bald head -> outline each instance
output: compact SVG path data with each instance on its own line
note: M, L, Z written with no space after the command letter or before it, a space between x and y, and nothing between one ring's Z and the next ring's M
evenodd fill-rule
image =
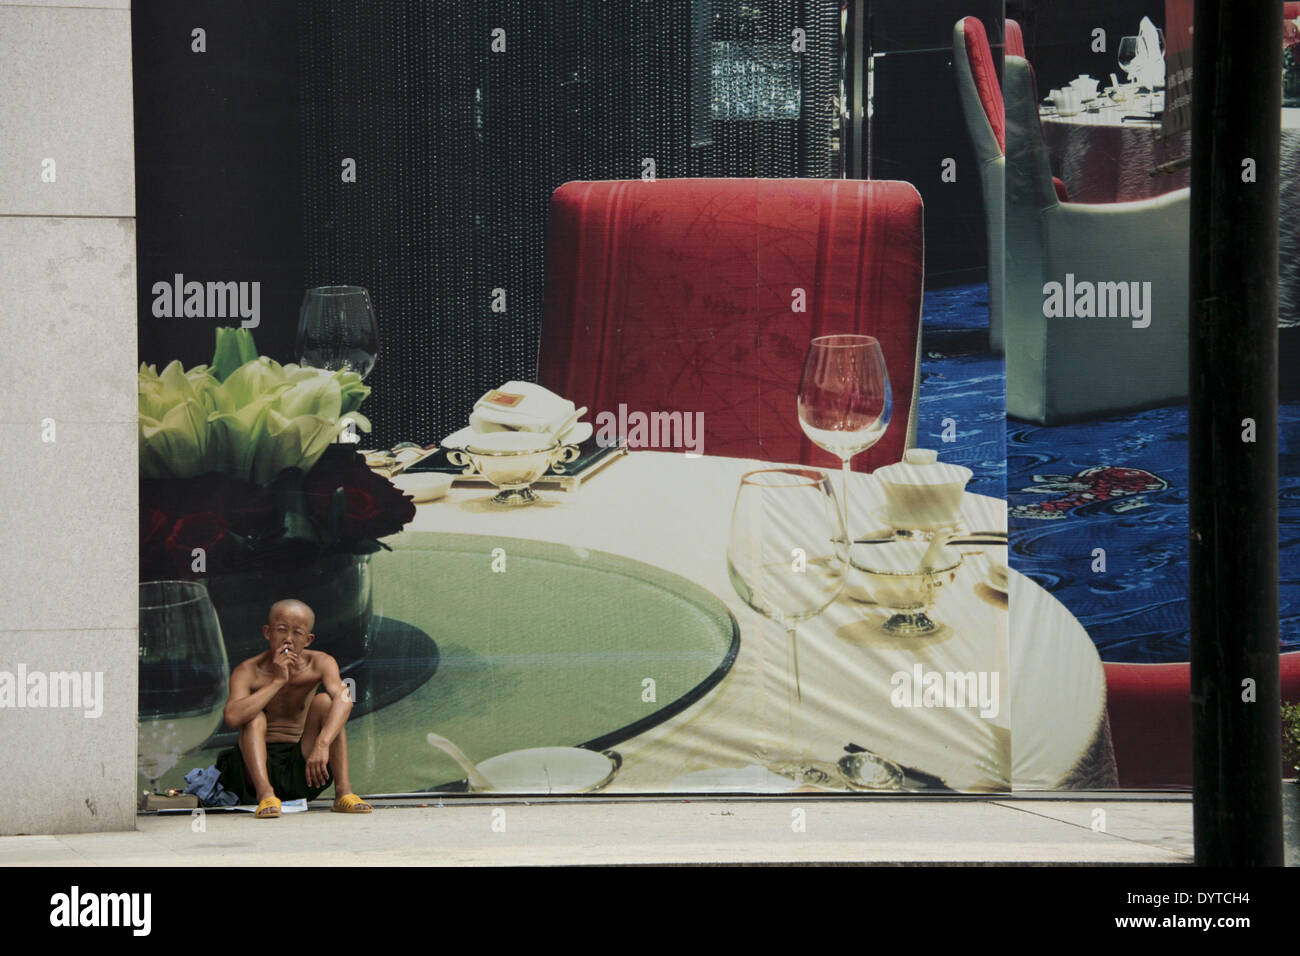
M263 628L264 637L268 640L272 654L281 654L287 650L300 654L314 639L313 631L315 619L315 615L312 609L302 601L295 599L283 599L272 605L268 614L268 622Z
M268 624L274 626L279 618L290 617L298 621L305 621L306 630L309 634L314 627L315 613L306 603L296 599L283 599L273 604L268 614Z

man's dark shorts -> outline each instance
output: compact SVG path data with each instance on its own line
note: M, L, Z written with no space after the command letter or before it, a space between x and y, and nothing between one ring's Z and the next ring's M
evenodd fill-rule
M314 799L333 783L331 775L323 786L315 787L308 785L306 775L306 760L299 742L266 743L268 777L276 796L281 800ZM246 770L240 750L237 746L223 751L218 755L215 765L220 775L220 782L225 788L238 795L242 805L257 804L257 796Z

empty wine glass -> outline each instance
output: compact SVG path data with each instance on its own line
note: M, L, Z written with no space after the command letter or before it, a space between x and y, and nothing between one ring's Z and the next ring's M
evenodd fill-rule
M1118 65L1125 73L1129 82L1133 82L1137 69L1136 61L1138 57L1138 36L1125 36L1120 39L1117 54Z
M841 458L843 475L842 516L844 528L849 529L848 506L848 484L851 458L880 441L889 424L892 413L892 396L887 369L878 339L865 335L842 334L816 337L810 343L803 367L797 402L799 421L804 432L815 445Z
M199 582L161 581L140 584L138 683L139 708L138 731L138 767L156 792L159 778L174 766L183 754L202 745L221 724L229 672L228 662L219 622L205 586Z
M734 589L749 607L786 628L785 667L782 676L787 744L786 762L775 761L765 754L774 771L801 780L811 773L824 780L834 775L834 771L800 760L794 732L796 702L802 702L797 636L798 624L817 615L830 605L842 589L848 554L848 543L831 483L827 475L811 469L774 469L749 472L742 477L733 509L727 552L728 573ZM760 707L760 722L764 725L782 704L765 700Z
M376 317L368 290L358 286L326 286L307 290L301 305L296 347L300 365L337 371L346 369L355 372L363 379L370 373L376 362L379 345Z

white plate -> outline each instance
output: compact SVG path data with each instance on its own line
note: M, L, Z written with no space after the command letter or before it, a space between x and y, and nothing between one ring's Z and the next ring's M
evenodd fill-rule
M491 793L555 794L589 792L607 783L617 769L616 762L604 753L579 748L559 747L546 747L513 751L490 758L477 764L477 769L494 784Z
M593 425L589 422L577 422L568 429L560 438L561 444L579 444L590 438L594 432ZM444 438L440 444L445 448L464 449L477 435L493 433L478 433L469 425Z

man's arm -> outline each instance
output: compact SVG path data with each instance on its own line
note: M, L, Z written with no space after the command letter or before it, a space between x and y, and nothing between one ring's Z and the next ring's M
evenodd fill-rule
M223 712L223 717L226 724L233 729L238 729L262 712L270 701L283 687L287 681L286 677L278 673L272 681L255 693L251 693L251 673L241 664L232 672L230 682L230 694Z
M348 719L353 703L341 678L336 660L330 655L321 653L320 659L321 681L325 691L332 700L330 711L323 723L315 744L316 749L327 752Z

